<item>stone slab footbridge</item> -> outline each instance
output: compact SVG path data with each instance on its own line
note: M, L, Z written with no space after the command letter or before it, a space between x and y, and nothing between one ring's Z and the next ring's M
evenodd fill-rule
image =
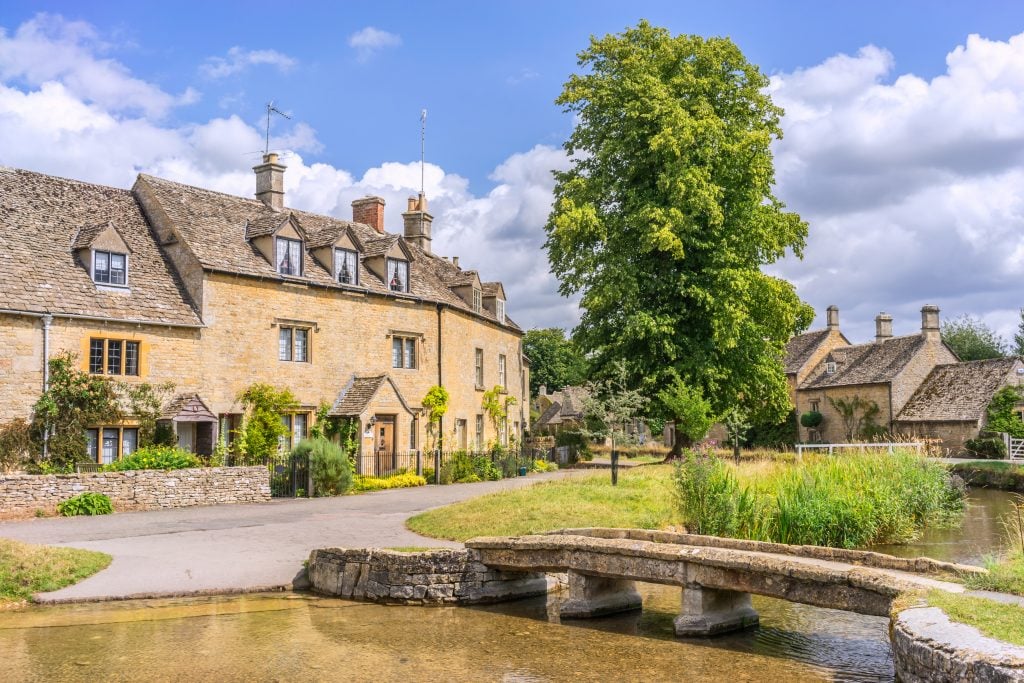
M752 626L759 622L750 595L761 595L817 606L888 617L894 598L908 591L937 589L960 593L964 588L946 578L985 570L923 558L907 559L871 552L807 546L796 546L667 532L630 529L585 528L518 537L482 537L466 541L466 549L407 553L370 549L326 549L313 551L308 567L314 590L343 597L401 604L470 604L508 600L546 593L552 584L548 574L566 574L568 591L558 607L562 618L584 618L642 608L641 596L635 585L636 581L680 586L681 610L674 623L677 636L708 636Z

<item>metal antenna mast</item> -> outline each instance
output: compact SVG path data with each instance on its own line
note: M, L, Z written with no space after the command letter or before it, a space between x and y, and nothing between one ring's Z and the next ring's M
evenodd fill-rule
M426 108L422 109L420 118L421 122L421 189L420 191L422 197L424 193L424 175L425 153L425 129L427 114Z
M265 146L264 155L269 154L269 140L271 121L271 114L275 113L287 119L291 119L291 117L275 107L273 101L269 101L266 106L267 112L266 129Z

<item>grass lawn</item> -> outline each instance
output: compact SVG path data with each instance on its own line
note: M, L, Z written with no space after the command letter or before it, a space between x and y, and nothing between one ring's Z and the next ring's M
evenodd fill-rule
M33 593L53 591L75 583L107 567L112 558L104 553L79 549L36 545L0 538L0 608L16 603L30 600Z
M1024 554L1019 553L995 562L987 563L986 567L990 572L986 575L972 575L966 578L965 585L973 589L1001 592L1024 596Z
M928 605L940 608L953 621L973 626L987 636L1016 645L1024 646L1024 607L996 602L983 598L947 593L943 591L930 591L927 596Z
M670 466L654 465L621 472L618 486L611 487L609 472L604 472L553 482L544 482L520 489L486 495L420 514L408 520L407 525L413 531L428 536L458 541L464 541L475 536L494 535L524 535L562 528L595 526L616 527L660 528L672 523L674 516L671 493Z

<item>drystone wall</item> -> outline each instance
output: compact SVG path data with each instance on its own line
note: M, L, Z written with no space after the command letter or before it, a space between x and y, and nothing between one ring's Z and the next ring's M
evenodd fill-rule
M490 569L479 562L476 551L460 549L441 549L427 552L409 553L378 549L350 549L331 548L312 550L308 565L308 574L313 590L321 594L385 604L420 605L461 605L497 602L547 594L549 578L542 572L507 572Z
M41 510L52 514L59 502L88 491L106 494L110 497L115 511L136 510L270 501L269 469L261 466L238 467L195 468L165 471L159 470L46 475L0 475L0 515L12 516Z

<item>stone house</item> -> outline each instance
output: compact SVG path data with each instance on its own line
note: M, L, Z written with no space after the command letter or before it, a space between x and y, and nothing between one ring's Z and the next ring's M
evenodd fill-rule
M571 431L577 428L582 424L584 416L584 404L589 395L586 389L581 386L567 386L558 391L548 392L546 385L540 385L535 402L535 406L539 416L531 426L531 434L535 436L549 435L554 436L560 431Z
M30 417L31 407L46 383L47 359L61 351L75 351L84 371L128 382L173 383L175 393L162 414L184 447L206 455L218 440L230 441L243 420L238 394L257 381L292 390L302 406L284 419L292 434L284 447L308 434L319 405L359 422L363 451L422 449L426 431L419 404L429 388L440 383L450 392L450 405L440 429L453 448L518 438L525 424L528 366L521 349L522 330L507 314L504 287L431 252L432 219L424 196L411 197L399 233L385 231L383 198L367 197L354 201L352 221L287 208L284 198L284 166L270 153L256 168L256 198L237 197L141 174L129 191L0 167L0 373L0 422ZM121 457L137 447L137 421L93 426L88 456L102 462ZM495 431L481 408L482 392L497 385L517 400L504 425Z

